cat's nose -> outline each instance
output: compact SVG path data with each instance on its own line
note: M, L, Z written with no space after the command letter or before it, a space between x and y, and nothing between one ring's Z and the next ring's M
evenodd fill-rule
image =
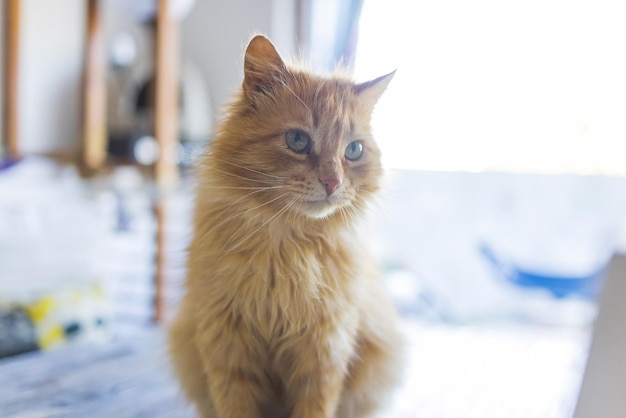
M332 195L337 189L340 185L342 180L336 177L330 177L328 178L323 178L325 179L320 178L320 182L324 185L327 195L328 196Z

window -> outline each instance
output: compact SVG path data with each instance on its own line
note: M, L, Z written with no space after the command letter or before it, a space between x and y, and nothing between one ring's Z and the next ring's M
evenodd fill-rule
M619 1L599 0L534 0L518 1L486 0L444 0L390 1L364 0L355 68L357 80L369 79L398 68L397 73L375 114L374 126L387 167L466 171L499 170L529 172L595 174L626 174L626 155L619 151L626 137L626 5Z

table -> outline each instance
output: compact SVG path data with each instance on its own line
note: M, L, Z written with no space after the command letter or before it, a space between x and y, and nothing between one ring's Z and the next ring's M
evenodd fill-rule
M398 389L391 405L378 418L569 418L575 404L587 350L588 332L513 326L456 326L411 321L404 324L409 344L405 384ZM165 342L163 330L156 328L100 346L77 346L44 353L34 353L0 361L0 418L166 418L191 418L195 416L193 409L186 404L171 374L165 352Z
M101 345L80 345L56 349L52 351L31 353L0 361L0 417L5 418L77 418L81 417L100 418L161 418L172 417L191 418L195 416L193 409L186 404L171 374L165 353L165 340L162 330L155 328L144 334L125 338Z

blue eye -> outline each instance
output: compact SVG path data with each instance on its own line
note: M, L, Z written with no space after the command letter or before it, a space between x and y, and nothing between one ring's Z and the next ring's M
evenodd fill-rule
M364 148L362 141L353 141L346 147L345 154L345 158L351 161L355 161L361 158Z
M285 134L287 146L293 151L297 153L305 153L310 150L311 142L309 135L304 132L297 130L292 130L294 131L289 131Z

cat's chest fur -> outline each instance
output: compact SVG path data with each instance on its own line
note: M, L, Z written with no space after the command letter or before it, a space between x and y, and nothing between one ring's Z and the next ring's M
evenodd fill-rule
M254 330L260 338L271 340L297 334L325 322L345 321L345 315L352 316L356 314L364 273L359 255L360 251L352 230L327 231L322 228L299 229L287 224L278 223L259 229L251 228L255 236L242 234L247 239L231 251L226 250L233 240L233 234L219 232L210 239L194 244L205 248L195 248L193 253L202 255L189 261L203 264L201 268L192 268L201 273L192 282L193 290L207 308L216 311L231 311L228 316ZM235 225L242 221L232 220Z

